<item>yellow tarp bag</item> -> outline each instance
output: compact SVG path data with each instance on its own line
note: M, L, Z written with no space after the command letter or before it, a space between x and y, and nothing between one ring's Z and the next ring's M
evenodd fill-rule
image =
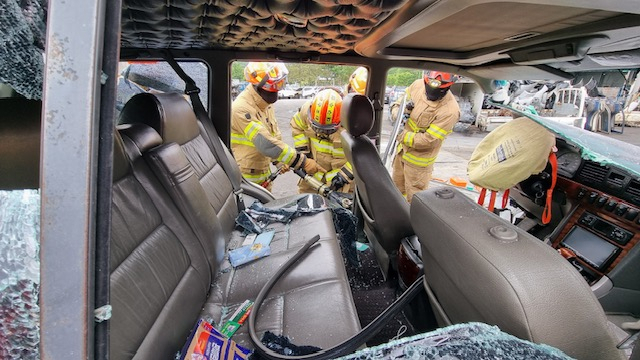
M473 184L492 191L505 191L534 174L538 174L544 170L548 161L550 153L555 144L555 135L536 122L525 117L521 117L510 121L496 128L479 143L475 149L468 164L467 170L469 181Z

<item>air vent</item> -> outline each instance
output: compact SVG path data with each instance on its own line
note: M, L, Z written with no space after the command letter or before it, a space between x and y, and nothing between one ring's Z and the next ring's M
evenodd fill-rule
M634 197L636 197L640 198L640 182L636 180L632 180L626 190L626 193Z
M583 167L579 174L580 179L586 182L597 184L601 184L605 179L609 169L605 166L601 166L595 163L591 162L585 162Z
M609 175L607 180L607 184L611 187L623 188L622 187L623 185L625 180L625 176L622 174L616 173L612 171Z
M526 33L522 33L511 36L504 39L506 41L518 41L526 39L532 38L541 34L540 32L524 32Z

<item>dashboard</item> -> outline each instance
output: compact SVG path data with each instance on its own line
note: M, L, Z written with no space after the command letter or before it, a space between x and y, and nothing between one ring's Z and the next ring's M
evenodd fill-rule
M583 158L578 149L559 139L557 143L558 175L556 191L563 194L563 200L571 204L571 211L566 214L551 237L552 246L568 259L592 286L604 276L611 277L612 275L628 277L629 274L616 275L623 268L633 268L636 273L640 259L632 250L640 240L640 179L630 172L612 165L605 165ZM634 279L639 274L633 274Z

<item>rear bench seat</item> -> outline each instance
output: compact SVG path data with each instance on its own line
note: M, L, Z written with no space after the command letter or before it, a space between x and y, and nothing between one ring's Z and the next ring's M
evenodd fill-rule
M319 233L322 241L280 280L261 309L257 324L259 335L267 330L290 337L294 343L328 348L355 334L360 328L329 211L307 218L298 218L288 225L276 225L277 232L272 255L234 269L228 263L226 251L237 246L242 237L232 227L237 210L229 181L199 133L193 130L193 112L167 105L160 107L158 128L165 136L164 143L156 131L145 124L130 124L121 128L122 140L117 134L114 158L114 178L111 287L113 312L111 323L111 357L115 359L128 358L170 358L182 347L190 331L200 316L221 325L244 299L254 299L264 284L279 267L297 251L304 241ZM253 349L245 324L232 338L241 344ZM180 124L173 135L171 118ZM185 116L170 116L179 113Z
M217 215L228 241L234 249L244 238L240 231L235 230L235 219L238 214L238 208L229 177L218 163L213 149L205 141L207 135L188 102L181 93L165 93L161 94L141 93L131 98L122 110L120 124L131 124L135 129L128 129L121 125L121 131L129 132L134 142L138 136L145 137L138 130L141 124L147 125L155 130L161 137L164 144L175 143L179 145L205 191L206 196ZM288 226L281 225L275 226L277 233L272 244L272 251L291 246L298 246L310 238L310 234L319 234L322 240L337 240L331 213L327 211L314 216L298 218ZM266 206L282 204L293 200L297 197L289 197L265 204ZM232 165L237 166L235 160L231 158Z

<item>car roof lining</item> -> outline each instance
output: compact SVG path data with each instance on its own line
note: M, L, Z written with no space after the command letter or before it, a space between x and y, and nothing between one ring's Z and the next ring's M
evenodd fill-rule
M379 26L354 48L357 52L365 56L392 59L418 59L447 62L464 66L475 66L509 58L509 51L535 45L539 46L559 40L581 38L599 38L599 43L589 43L589 53L620 51L637 48L637 37L630 37L625 29L637 27L640 22L639 10L627 4L607 3L592 1L492 1L486 0L450 1L416 1L412 7L407 6ZM552 57L546 62L550 64L559 60Z

